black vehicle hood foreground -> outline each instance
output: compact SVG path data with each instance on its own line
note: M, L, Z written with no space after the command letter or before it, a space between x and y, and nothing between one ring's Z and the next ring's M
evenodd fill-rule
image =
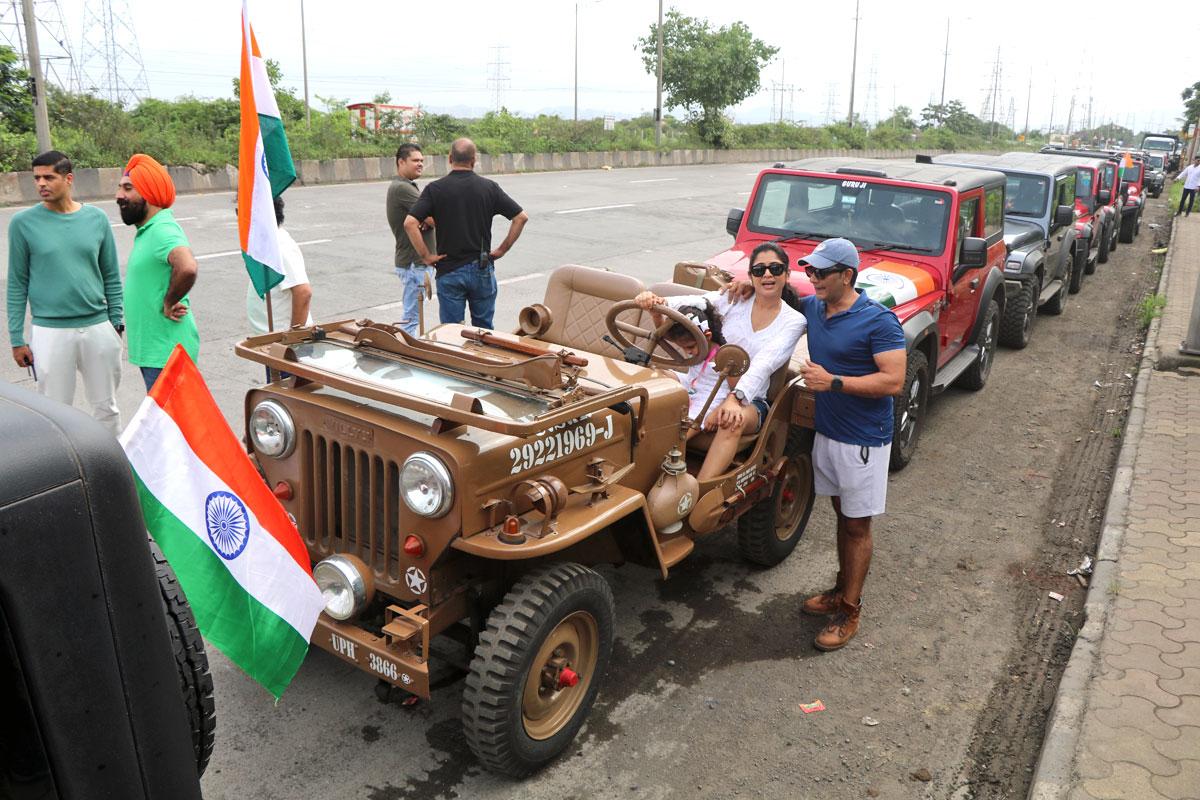
M1041 243L1045 237L1043 230L1038 223L1031 221L1006 218L1004 225L1004 240L1007 247L1010 252L1034 243Z

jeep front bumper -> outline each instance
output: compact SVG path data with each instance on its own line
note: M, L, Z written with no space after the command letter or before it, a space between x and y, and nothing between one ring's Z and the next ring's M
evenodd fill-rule
M402 639L388 635L378 636L353 625L336 621L322 613L313 632L311 642L336 656L355 665L363 671L425 699L430 697L429 669L428 658L423 658L412 638Z

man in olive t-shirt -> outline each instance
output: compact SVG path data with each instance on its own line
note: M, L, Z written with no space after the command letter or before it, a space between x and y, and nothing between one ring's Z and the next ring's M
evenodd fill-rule
M124 223L138 228L126 268L125 298L129 361L140 367L147 391L152 387L176 344L181 344L194 362L199 356L199 335L187 295L196 278L197 264L185 235L170 210L175 198L175 188L165 168L149 156L136 153L127 165L116 192L116 200Z
M394 269L403 286L401 328L412 335L419 335L419 308L426 279L434 270L423 263L404 229L404 222L409 211L419 198L420 192L415 182L422 174L424 167L424 157L419 144L405 143L398 148L396 155L396 176L389 185L386 201L387 218L395 239ZM436 251L436 241L431 218L418 223L427 250Z

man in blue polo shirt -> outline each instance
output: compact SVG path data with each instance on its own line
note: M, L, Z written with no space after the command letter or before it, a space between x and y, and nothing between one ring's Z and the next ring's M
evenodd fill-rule
M884 512L893 425L893 397L902 390L906 366L905 338L895 313L873 301L854 288L859 262L858 250L852 242L839 238L826 240L800 261L815 289L815 295L800 298L800 310L807 319L809 359L801 371L807 387L816 394L815 436L812 454L816 494L830 496L837 516L838 575L833 588L805 600L803 613L828 617L828 623L817 635L813 644L823 652L842 648L857 632L861 607L861 594L872 556L871 518Z

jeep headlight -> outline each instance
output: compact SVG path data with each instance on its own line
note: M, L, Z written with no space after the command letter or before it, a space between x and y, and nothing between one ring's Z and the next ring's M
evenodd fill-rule
M417 452L405 460L400 472L400 493L409 509L422 517L435 518L442 516L449 510L453 499L453 488L450 473L442 461L431 453L425 452Z
M325 612L334 619L344 621L360 614L371 600L374 592L373 581L370 571L360 559L350 555L338 554L322 560L313 568L313 576L325 603Z
M284 406L275 400L264 400L255 407L251 414L248 426L251 442L257 451L272 458L284 458L291 454L295 444L295 427L291 416Z

